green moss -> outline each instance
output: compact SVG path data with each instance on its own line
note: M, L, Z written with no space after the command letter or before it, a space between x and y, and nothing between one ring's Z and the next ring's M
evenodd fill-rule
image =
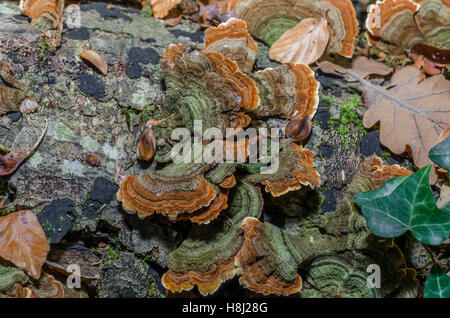
M348 146L348 131L349 125L353 124L357 124L361 130L362 134L365 135L368 133L364 127L362 120L357 113L357 109L361 106L360 99L359 95L355 94L353 98L349 99L343 103L339 103L340 114L340 118L337 120L329 120L328 124L334 128L336 128L343 138L344 140L344 147Z
M38 44L39 50L38 58L43 61L46 61L48 53L52 53L53 51L50 46L46 43L44 37L43 37L39 40Z
M50 220L46 220L42 225L43 228L49 232L54 230L54 226L48 221Z
M75 231L77 228L79 223L78 222L74 222L72 228L71 232L72 231Z
M165 298L165 295L160 293L160 292L158 289L156 282L153 280L149 285L147 288L147 297L156 298Z
M146 253L138 253L137 256L138 257L143 260L143 261L148 262L152 261L152 258L150 254Z
M382 158L386 161L389 161L389 159L391 156L392 155L388 152L384 151L382 154Z
M329 97L325 96L320 96L320 100L323 104L325 107L329 109L330 108L332 104L338 104L341 102L337 101L336 101Z
M122 109L120 113L123 115L125 115L125 117L128 127L130 127L132 123L131 120L131 114L139 114L139 112L137 110L133 109L124 109L123 111Z
M114 249L111 245L109 249L108 249L106 254L104 258L105 261L110 261L119 259L119 250L116 246Z

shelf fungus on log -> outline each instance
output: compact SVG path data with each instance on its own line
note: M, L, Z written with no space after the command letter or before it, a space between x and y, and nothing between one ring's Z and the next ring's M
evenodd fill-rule
M214 51L222 53L225 57L229 58L238 64L240 68L244 70L248 76L255 81L260 100L259 104L246 107L251 111L251 115L259 117L276 116L287 118L292 116L296 118L303 117L310 115L313 117L317 109L319 100L318 95L319 84L314 77L314 73L307 65L300 63L295 65L291 64L278 67L274 69L270 68L251 74L257 52L257 46L248 32L246 24L244 21L237 19L230 19L227 23L223 23L217 27L211 27L205 31L205 46L203 51Z
M251 112L257 117L274 116L279 116L283 118L302 118L308 116L314 117L319 103L319 82L315 79L313 71L305 64L288 64L273 69L271 68L259 71L252 76L256 83L260 94L261 102L259 106Z
M409 278L408 285L403 283L402 278L409 272L414 270L400 268L399 263L404 263L403 255L398 253L398 248L382 243L374 243L370 250L364 251L364 253L358 252L353 253L348 251L343 253L319 256L303 266L303 271L306 273L304 279L312 288L301 293L301 297L366 298L382 298L387 296L396 297L397 293L401 294L411 287L417 291L412 293L412 298L416 297L417 293L418 280L415 278L415 274ZM376 264L380 267L382 274L380 278L380 288L376 288L375 283L373 288L368 288L368 281L371 282L367 270L372 269L369 264Z
M369 13L366 20L366 27L369 32L368 34L369 44L383 48L389 48L388 44L393 45L403 50L411 49L416 45L425 45L446 50L450 50L450 25L448 22L450 19L450 2L447 0L387 0L379 1L367 8Z
M26 158L28 158L39 145L44 137L47 130L47 122L37 121L32 121L26 126L24 126L15 139L11 147L10 153L9 151L5 156L0 156L0 176L4 176L12 174Z
M207 52L201 53L195 52L190 54L184 53L181 45L170 45L160 63L166 88L164 105L155 111L154 120L168 119L152 127L157 139L158 149L154 158L160 162L170 161L169 154L171 146L165 141L170 140L174 128L183 127L193 132L194 122L197 120L202 122L202 132L209 128L219 128L225 136L226 128L233 128L246 127L250 122L250 118L244 113L255 108L259 104L258 89L252 79L240 71L236 63L217 52ZM160 147L159 140L164 140L164 145Z
M28 16L31 20L31 24L39 24L45 29L44 34L46 43L52 48L55 49L61 44L61 36L63 29L63 20L64 0L20 0L20 7L24 15ZM52 26L48 26L45 20L50 22Z
M236 264L238 268L239 280L242 285L251 290L265 295L274 294L280 296L286 296L300 291L302 287L302 278L297 274L298 261L290 251L279 229L269 223L263 223L255 218L246 218L243 222L241 226L244 232L245 241L243 247L236 257Z
M65 294L63 284L59 281L55 279L51 274L44 273L36 283L30 284L25 287L19 284L17 284L9 291L4 295L0 294L0 298L64 298Z
M240 69L250 72L252 71L256 58L258 52L258 48L256 43L248 32L246 22L242 20L231 18L225 23L223 23L216 27L210 27L205 32L205 44L202 52L218 52L236 62Z
M16 283L24 285L29 281L29 277L20 269L19 269L12 265L2 265L0 262L0 293L5 292L15 285Z
M329 297L384 297L388 295L401 295L410 297L417 294L417 281L410 269L406 268L406 261L401 251L392 240L380 239L370 234L364 218L354 203L353 194L371 190L380 186L386 181L396 176L409 174L409 171L398 166L383 166L380 158L371 157L364 161L336 210L325 215L308 210L309 216L300 219L294 228L281 228L269 223L264 223L254 218L246 218L242 224L245 240L243 247L236 257L237 272L240 277L239 281L244 287L261 294L289 295L300 291L300 296ZM382 272L387 276L381 278L381 289L370 288L367 283L370 274L366 271L370 264L379 264ZM308 284L306 288L302 288L302 279L299 273Z
M307 185L312 187L320 185L320 175L314 168L313 156L312 152L288 140L285 140L279 144L280 149L279 158L279 168L275 173L271 174L258 173L258 172L251 174L245 177L246 180L253 183L260 183L264 185L266 191L271 193L275 197L281 196L291 191L299 190L302 186ZM252 164L248 165L253 168Z
M128 175L122 183L117 196L122 203L124 210L131 213L137 212L138 216L142 218L158 213L167 216L170 220L175 220L181 215L185 213L191 214L204 207L208 207L217 195L216 191L212 185L205 179L204 174L209 165L193 164L172 164L161 170L153 171L143 175Z
M151 4L153 13L156 18L162 18L166 17L169 13L170 10L175 7L178 3L182 2L182 0L151 0Z
M200 52L185 53L182 45L170 45L160 62L165 88L165 97L155 109L139 142L138 157L149 160L154 156L156 162L169 165L163 169L138 176L128 176L121 185L118 195L126 211L137 212L141 218L159 212L173 221L189 219L193 223L206 224L217 218L221 212L229 205L228 190L235 186L236 180L233 176L237 167L248 162L251 137L230 141L237 133L250 124L255 128L265 127L251 120L256 118L263 122L270 117L306 121L305 127L292 132L293 140L299 143L308 136L312 124L310 120L317 110L319 83L315 80L313 71L305 64L287 65L252 73L257 47L248 32L244 20L233 19L225 23L207 30L205 48ZM267 190L278 196L306 185L315 186L319 185L319 175L313 167L313 153L285 139L279 172L272 175L260 174L260 164L254 164L250 182L265 184ZM233 150L233 162L222 162L222 158L208 165L187 165L175 163L180 161L198 162L198 155L205 155L205 151L196 152L194 147L200 137L202 150L223 148L226 159ZM174 153L179 154L178 146L187 144L188 151L174 160ZM220 132L221 136L207 137L203 134L210 128ZM176 128L183 128L191 134L176 137ZM230 136L229 128L234 128L235 132Z
M208 224L219 216L220 212L224 210L228 207L228 189L219 189L217 186L213 185L216 191L216 195L215 199L211 202L209 206L201 208L196 211L192 213L184 213L178 216L176 221L185 220L187 219L194 223L201 224Z
M310 18L320 19L326 17L330 33L330 37L326 51L332 53L337 53L346 57L352 57L354 41L358 32L358 25L354 8L350 0L249 0L236 3L236 9L237 17L247 22L248 28L251 34L271 47L286 32L296 27L298 23L305 19Z
M209 295L217 291L223 282L236 276L235 258L243 245L244 239L240 226L243 220L247 217L260 218L263 202L259 189L244 181L238 183L233 192L228 209L220 215L218 219L207 225L198 226L194 224L188 236L178 249L171 254L168 259L169 271L163 275L162 282L168 291L174 292L189 291L196 285L202 295Z

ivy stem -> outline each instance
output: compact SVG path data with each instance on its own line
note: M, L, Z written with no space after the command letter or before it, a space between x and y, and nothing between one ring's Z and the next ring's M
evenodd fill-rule
M433 263L433 265L437 264L437 262L431 249L428 245L422 243L422 245L425 249L429 255L429 256L431 259Z

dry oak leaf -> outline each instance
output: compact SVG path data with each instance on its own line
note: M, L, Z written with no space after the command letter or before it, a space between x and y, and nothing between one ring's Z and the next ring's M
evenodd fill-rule
M364 56L357 56L351 64L351 69L357 73L363 78L366 78L371 75L375 75L386 76L392 73L393 69L387 66L383 63L372 60ZM321 70L326 73L341 76L345 75L348 71L348 68L338 65L326 60L317 63ZM353 82L357 81L354 77L350 76L345 76L345 79L349 82Z
M281 63L285 63L300 64L300 63L311 64L318 60L326 50L330 36L330 32L328 28L328 23L326 18L316 19L318 18L307 18L298 23L298 25L292 29L285 32L271 47L269 53L270 58Z
M442 75L432 76L420 82L421 72L413 66L409 66L402 69L393 75L391 86L387 89L373 85L360 78L364 88L364 100L368 109L363 118L364 127L369 128L380 122L380 142L396 154L400 154L408 150L412 155L415 164L419 169L431 163L428 153L437 143L441 133L450 122L450 82ZM436 174L433 170L431 180L436 181ZM355 72L349 71L351 76L359 77Z
M41 268L46 260L50 247L44 232L35 214L28 210L21 210L23 211L14 212L0 218L0 257L13 263L14 265L23 270L30 276L35 279L39 279L41 275Z
M157 18L163 18L168 15L169 11L179 3L183 0L151 0L151 4L154 16Z

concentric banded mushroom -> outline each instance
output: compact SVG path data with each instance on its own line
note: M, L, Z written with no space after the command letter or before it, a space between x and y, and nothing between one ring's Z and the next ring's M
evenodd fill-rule
M244 240L240 228L241 221L248 216L258 218L261 214L263 201L258 189L245 181L236 186L236 190L231 198L230 207L215 221L207 225L198 226L194 225L188 237L177 250L169 256L168 263L169 270L162 278L163 285L171 292L178 292L190 290L196 285L202 295L213 294L223 282L234 277L236 273L235 262L235 257L241 248Z
M358 30L356 14L352 4L350 0L248 0L236 3L236 9L237 17L247 22L248 28L251 34L255 37L263 41L270 46L273 44L287 31L294 28L301 20L308 18L314 18L319 19L327 16L330 32L330 38L327 51L337 53L343 56L350 57L353 55L353 46Z

